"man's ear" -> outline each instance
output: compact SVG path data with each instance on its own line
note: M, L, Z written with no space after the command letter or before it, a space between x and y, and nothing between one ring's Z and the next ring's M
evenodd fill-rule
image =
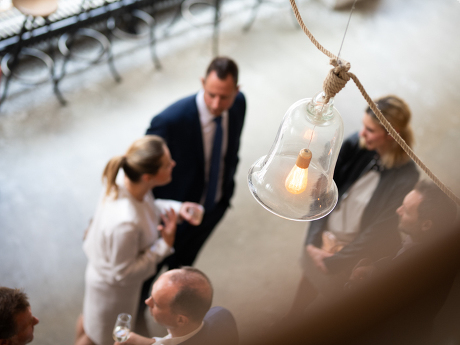
M205 86L205 78L202 77L200 78L203 89Z
M177 323L179 326L183 326L189 324L190 321L189 318L183 315L179 314L177 317Z
M422 222L422 227L421 227L423 232L425 232L431 229L433 224L431 220L426 220Z

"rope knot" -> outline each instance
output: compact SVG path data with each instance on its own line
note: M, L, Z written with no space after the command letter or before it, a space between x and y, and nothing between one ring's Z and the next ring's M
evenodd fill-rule
M348 72L351 66L350 63L345 61L341 59L338 62L336 58L332 58L330 61L330 64L335 67L330 70L323 83L323 89L326 95L325 100L326 105L331 98L332 98L345 87L346 83L350 80L350 76Z

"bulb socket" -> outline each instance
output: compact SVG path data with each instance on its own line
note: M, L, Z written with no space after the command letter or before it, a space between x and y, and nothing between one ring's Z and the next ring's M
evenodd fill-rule
M302 169L306 169L309 167L312 157L312 152L309 150L304 148L304 149L301 150L297 158L296 163L297 166Z

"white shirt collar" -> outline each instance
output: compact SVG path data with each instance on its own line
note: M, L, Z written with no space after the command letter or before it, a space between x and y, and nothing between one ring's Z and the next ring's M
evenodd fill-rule
M205 171L205 180L207 181L209 173L212 152L213 142L216 125L214 121L215 117L208 109L204 100L204 90L202 89L197 93L196 100L196 104L198 109L203 142L204 165ZM227 151L228 137L228 131L229 111L227 110L221 114L222 120L221 124L223 132L222 141L221 167L225 167L225 163L224 159ZM221 168L219 174L218 186L216 196L216 201L220 200L222 193L222 186L223 182L224 168ZM201 199L201 203L204 203L206 193L205 189Z
M204 91L202 88L198 93L196 99L201 125L204 126L214 120L214 115L211 114L208 109L205 103L204 98Z
M162 338L156 337L154 337L155 341L154 345L176 345L181 343L189 339L199 332L202 328L204 324L204 322L202 322L200 326L195 330L186 335L179 337L172 337L170 333L166 336Z

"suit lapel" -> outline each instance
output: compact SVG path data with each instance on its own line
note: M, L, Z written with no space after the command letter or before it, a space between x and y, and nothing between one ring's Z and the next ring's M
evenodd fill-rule
M232 107L229 111L228 115L227 142L227 149L225 159L225 165L228 166L228 160L232 157L234 156L235 145L234 140L239 137L235 134L236 128L236 116L234 115L234 111Z
M199 158L197 163L200 168L201 166L203 178L204 180L204 152L202 130L198 110L196 102L196 94L193 98L193 105L191 105L190 120L191 125L192 123L191 130L191 137L193 141L193 145L189 149L197 152L191 156Z

